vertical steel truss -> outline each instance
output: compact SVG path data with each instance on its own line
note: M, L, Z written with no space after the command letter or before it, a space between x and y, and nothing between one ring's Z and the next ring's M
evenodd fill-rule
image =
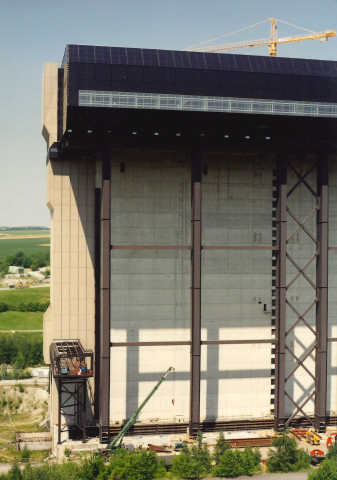
M302 416L312 425L318 429L325 429L326 419L327 325L327 288L328 242L328 168L326 158L322 158L308 169L302 176L292 164L287 164L283 159L279 159L278 172L277 207L277 242L276 283L277 315L276 334L275 407L275 429L290 425L296 417ZM302 276L314 291L316 298L300 313L292 303L287 295L287 290ZM315 208L307 214L306 218L302 220L289 208L288 199L297 188L303 184L315 199ZM301 267L290 254L287 245L298 232L304 232L313 243L315 251ZM287 390L287 382L294 377L295 373L299 368L303 369L313 382L313 388L299 404ZM287 343L286 339L299 323L310 329L315 341L298 357L293 350ZM295 185L287 192L287 167L293 171L297 178ZM317 187L316 192L306 179L313 170L317 170ZM305 407L314 396L315 406L315 419L305 412ZM286 312L287 305L296 316L296 320L287 329ZM287 261L291 263L298 272L287 282L286 277ZM315 372L310 371L304 363L309 356L315 353ZM316 307L316 324L314 329L306 319L307 314ZM285 397L294 405L294 411L288 419L285 415ZM287 218L288 214L297 225L294 231L287 237ZM306 226L312 217L316 217L317 230L316 235ZM307 273L308 267L316 260L316 276L315 280ZM287 375L285 373L286 359L290 356L295 365Z
M59 378L58 392L59 396L58 423L58 443L61 444L61 433L72 429L81 430L82 432L82 441L85 442L86 438L86 408L87 386L87 379L82 379L79 381L73 382L65 381ZM62 428L62 415L67 418L66 424Z

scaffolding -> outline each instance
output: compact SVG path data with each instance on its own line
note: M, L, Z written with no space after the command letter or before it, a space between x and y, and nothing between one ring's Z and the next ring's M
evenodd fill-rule
M79 339L73 339L65 340L54 340L50 346L50 361L53 378L55 379L58 391L58 443L61 444L61 434L66 431L71 432L81 432L83 443L86 439L86 414L87 392L87 379L93 376L93 351L84 349ZM64 423L62 425L62 415L64 419Z

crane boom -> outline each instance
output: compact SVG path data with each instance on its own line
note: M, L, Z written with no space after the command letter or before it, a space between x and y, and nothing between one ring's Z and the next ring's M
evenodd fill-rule
M109 446L109 450L112 451L120 447L123 437L132 426L135 422L139 414L146 404L154 394L161 384L166 378L169 373L173 370L173 367L169 367L169 369L165 372L161 378L142 403L123 427L117 436L114 438ZM119 441L119 445L117 445L118 443Z
M296 42L307 40L312 40L316 39L327 40L332 37L336 36L336 31L332 30L328 30L323 32L311 32L309 34L291 37L277 38L277 27L275 18L271 18L271 31L270 38L268 38L225 44L212 45L204 47L197 45L188 50L199 51L206 51L211 53L249 47L268 45L269 47L269 52L270 56L276 56L277 45L280 44Z

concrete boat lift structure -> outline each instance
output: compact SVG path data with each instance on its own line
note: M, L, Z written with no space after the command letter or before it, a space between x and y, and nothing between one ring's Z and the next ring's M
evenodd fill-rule
M151 404L140 419L142 431L189 431L273 426L275 430L285 426L310 425L321 431L337 418L334 400L337 389L336 361L337 321L334 296L337 275L336 256L337 154L337 62L220 54L68 45L62 65L46 64L44 80L44 135L48 144L49 207L53 213L52 232L52 260L56 269L50 310L46 313L44 338L46 350L55 338L79 338L85 347L94 350L93 399L88 398L87 421L98 424L100 440L107 443L135 409L149 381L153 383L162 364L174 364L176 371L163 387L156 405ZM86 252L86 278L92 278L84 290L79 262L71 263L79 248ZM52 383L54 417L58 411L56 383ZM71 227L77 236L74 246L63 247L72 239Z

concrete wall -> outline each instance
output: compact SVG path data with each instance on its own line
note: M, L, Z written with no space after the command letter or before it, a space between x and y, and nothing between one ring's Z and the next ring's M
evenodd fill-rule
M329 159L329 248L329 259L328 282L329 287L328 294L328 316L329 320L328 337L337 338L337 247L337 168L336 156ZM328 342L328 366L327 370L328 374L327 389L327 410L330 415L337 415L337 404L336 400L337 396L337 342Z
M208 174L203 176L203 189L202 236L204 248L202 255L202 340L271 339L271 291L272 269L272 174L273 164L271 158L263 161L251 156L229 156L212 154L204 157L204 161L208 166ZM261 417L270 415L271 369L271 344L254 345L211 345L202 347L201 418L211 419ZM227 246L229 249L206 249L206 247ZM257 250L253 248L268 246L268 250ZM240 247L242 250L230 249Z
M69 160L50 160L47 165L47 204L51 213L51 304L44 316L44 361L49 364L49 346L53 339L80 339L84 347L94 349L94 316L95 312L94 267L94 214L96 165L94 160L82 160L75 158ZM58 68L57 64L46 64L43 79L43 134L49 148L57 139L57 84ZM57 423L57 393L54 381L51 392L51 400L52 422Z
M114 156L112 170L112 244L118 248L112 249L111 268L112 295L111 342L189 340L191 253L187 250L146 250L138 247L158 245L188 245L190 241L190 175L189 162L172 154L145 154L125 153ZM237 156L211 154L203 156L203 164L207 166L202 179L202 340L273 339L273 284L276 269L272 267L273 220L275 216L273 179L275 164L273 157L257 158L253 155ZM203 345L201 360L201 420L252 418L271 416L273 411L273 381L274 357L272 344L256 344L247 345ZM188 418L189 384L189 350L188 346L156 347L133 347L112 347L111 358L111 421L118 421L129 417L169 365L175 366L177 370L166 382L140 416L141 421ZM316 169L305 178L309 188L303 182L291 192L299 178L289 166L288 171L288 207L316 238L316 199L309 189L316 191ZM312 258L305 272L316 283L316 245L309 235L299 228L289 211L287 215L287 252L301 268ZM315 288L300 274L287 290L287 299L299 314L305 313L305 321L315 330ZM291 329L297 318L296 312L288 305L286 322L288 346L299 359L313 346L316 337L301 321ZM301 365L286 383L286 392L300 405L314 390L314 380ZM337 260L333 248L329 255L329 336L337 337L337 318L335 303ZM328 374L328 412L332 414L336 411L334 395L337 389L337 365L335 361L335 343L329 343ZM333 206L337 201L337 171L332 158L330 172L330 246L334 245L337 222ZM304 175L315 159L308 156L300 160L288 158L300 175ZM288 285L299 272L288 257L286 264ZM288 351L286 357L286 377L298 364ZM315 351L305 360L304 365L314 376ZM294 404L286 398L285 412L289 417L294 411ZM304 406L307 414L314 413L313 398ZM125 172L120 172L120 162L125 162Z
M138 249L143 246L178 247L190 244L191 193L190 188L190 168L188 159L175 153L157 154L124 153L113 155L111 175L111 240L113 247L133 246L126 250L112 248L111 256L111 342L117 342L189 340L190 308L190 251L179 249ZM140 415L139 420L188 418L189 400L189 347L166 346L162 347L113 347L111 351L111 390L110 415L112 421L129 418L169 366L175 367L175 373L170 375ZM120 162L125 162L125 172L120 172Z
M111 342L189 340L191 263L189 250L171 250L117 249L124 245L144 246L157 245L190 245L190 162L174 154L129 154L116 154L112 167L112 245L111 272ZM217 155L204 157L204 163L208 165L208 174L203 176L203 244L207 246L268 246L268 250L203 250L202 279L202 340L271 338L271 286L272 264L271 258L272 224L272 164L252 158L231 158ZM156 418L163 420L187 419L189 404L189 346L173 346L169 347L113 347L111 353L111 421L117 421L129 417L163 372L172 364L177 372L170 376L141 414L139 420L146 421ZM270 415L270 400L271 344L236 346L202 346L201 419L256 417ZM125 172L120 172L120 162L125 162Z

